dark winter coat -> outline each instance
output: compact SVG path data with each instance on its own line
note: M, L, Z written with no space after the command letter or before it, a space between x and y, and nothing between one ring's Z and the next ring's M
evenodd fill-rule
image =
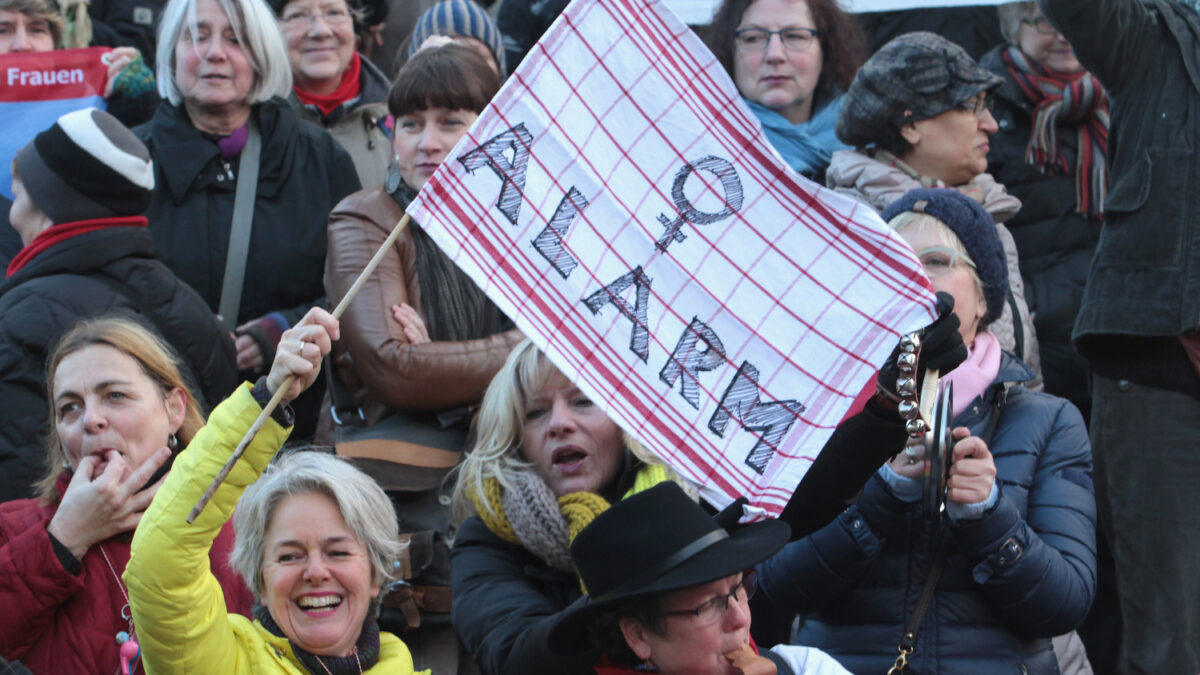
M868 53L872 54L893 38L905 33L916 31L926 31L935 33L961 46L975 60L1003 40L995 7L988 6L910 9L863 13L856 15L868 37Z
M1050 638L1071 630L1087 615L1096 585L1095 537L1096 511L1090 476L1091 458L1086 430L1078 411L1063 399L1004 384L1028 378L1029 370L1006 353L994 384L954 421L978 435L986 428L998 396L1008 397L989 445L997 467L998 502L982 518L947 525L950 549L938 589L921 625L910 667L914 673L1058 673ZM761 566L760 591L772 604L805 614L795 642L824 649L855 673L886 672L897 655L896 647L925 581L932 558L931 534L917 505L896 499L880 477L871 478L858 502L827 527L805 539L793 543Z
M336 203L360 187L350 156L326 133L311 123L302 122L286 101L278 98L255 106L253 112L263 138L252 231L238 325L278 310L292 325L323 297L323 275L326 246L326 218ZM148 216L157 254L180 278L197 291L215 313L218 309L230 236L238 160L222 161L216 144L192 125L184 109L164 102L151 122L134 130L147 145L155 165L157 186Z
M1043 11L1073 46L1080 63L1099 79L1111 96L1111 121L1109 149L1110 187L1105 206L1105 219L1073 335L1082 353L1089 357L1089 342L1106 335L1173 336L1195 332L1200 322L1200 124L1200 17L1180 3L1163 0L1039 0Z
M1090 410L1087 363L1071 344L1071 333L1078 313L1089 268L1099 237L1100 222L1076 211L1075 177L1073 173L1044 173L1024 160L1032 129L1033 106L1023 94L1001 59L1001 53L1008 45L1001 45L982 58L981 65L1004 79L1004 83L996 92L993 111L999 130L990 137L989 172L1023 203L1020 211L1005 223L1016 242L1026 298L1038 338L1046 392L1067 398L1082 410ZM1078 145L1077 126L1059 125L1058 137L1069 165L1074 166Z
M144 227L111 227L75 236L45 249L0 285L0 433L0 502L32 496L32 484L45 473L43 439L49 428L44 368L49 351L56 340L80 320L116 312L142 317L177 350L187 368L185 374L196 394L211 407L231 393L238 383L233 342L202 299L154 257L152 239Z
M522 547L508 543L490 531L479 517L470 517L458 530L452 551L451 582L453 593L452 621L459 636L484 675L591 675L600 655L594 652L571 656L558 656L548 651L548 634L559 618L558 614L583 595L577 577L554 569Z
M533 46L568 5L570 0L502 0L497 15L496 23L503 37L506 64L509 72L514 72L520 63Z

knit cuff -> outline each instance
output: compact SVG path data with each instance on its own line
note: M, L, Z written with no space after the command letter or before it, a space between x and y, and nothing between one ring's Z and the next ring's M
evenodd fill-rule
M65 571L74 576L78 576L82 571L81 561L75 557L73 553L52 534L47 529L46 533L49 538L53 552Z
M968 520L976 520L982 518L997 503L999 496L998 486L994 481L989 496L982 502L966 504L948 501L946 503L947 512L953 522Z
M279 312L272 312L260 318L247 323L237 333L250 336L258 346L262 357L262 372L268 371L274 360L277 346L283 334L290 326L286 318Z
M260 406L264 408L270 402L272 395L267 385L267 380L266 376L260 376L251 389L251 395ZM281 427L288 428L293 426L295 422L295 417L294 412L290 405L277 406L272 412L271 416Z
M914 503L920 500L923 491L922 482L918 480L900 475L894 471L889 463L885 463L880 467L878 474L890 490L899 500L910 503Z

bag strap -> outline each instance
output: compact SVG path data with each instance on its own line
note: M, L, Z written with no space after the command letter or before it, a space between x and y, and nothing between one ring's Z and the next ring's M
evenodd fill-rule
M932 601L937 584L944 569L948 547L948 540L942 536L912 615L907 623L902 637L897 647L899 653L892 667L887 671L887 675L901 675L906 669L909 657L914 653L920 625ZM980 437L989 447L1000 418L1008 402L1008 391L1002 387L995 396L993 413Z
M252 115L248 124L248 137L240 155L230 235L218 312L229 330L234 331L237 325L250 241L260 162L261 140L257 125Z

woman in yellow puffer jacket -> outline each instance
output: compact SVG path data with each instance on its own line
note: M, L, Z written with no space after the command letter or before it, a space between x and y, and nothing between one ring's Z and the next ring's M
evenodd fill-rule
M317 378L321 359L338 336L338 323L325 310L314 309L282 338L272 370L253 387L246 383L218 407L178 461L139 525L125 575L146 673L334 675L341 673L414 673L411 655L404 643L389 633L380 633L375 620L381 588L386 584L399 548L391 506L384 492L368 477L337 458L318 452L295 452L269 465L291 429L287 406L274 413L193 525L185 518L270 397L290 374L296 376L283 400L288 403ZM208 549L245 491L233 523L239 535L231 561L257 597L255 621L227 613L220 587L210 571Z

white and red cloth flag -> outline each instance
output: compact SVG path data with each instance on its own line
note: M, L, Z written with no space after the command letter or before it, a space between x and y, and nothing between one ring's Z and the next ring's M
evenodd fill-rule
M75 110L92 107L105 108L106 104L102 96L107 80L107 65L102 62L102 56L112 50L108 46L32 53L26 52L0 55L0 136L0 193L11 199L11 164L17 152L39 133L48 128L62 115Z
M565 374L622 426L720 505L741 494L769 514L778 514L857 393L894 347L900 334L928 324L934 316L932 292L910 249L869 209L825 190L793 173L775 153L722 68L694 34L657 0L589 0L571 4L532 51L411 205L408 212Z

